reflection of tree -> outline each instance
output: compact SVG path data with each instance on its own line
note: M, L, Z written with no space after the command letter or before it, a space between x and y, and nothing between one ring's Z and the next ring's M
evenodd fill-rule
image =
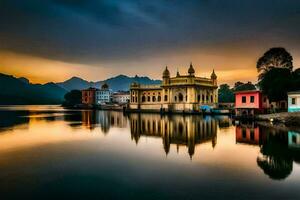
M2 130L5 130L9 128L13 128L18 125L24 124L28 124L29 122L29 118L27 117L29 113L28 111L0 111L0 132L3 127L4 129Z
M287 146L285 135L288 135L285 133L278 133L274 135L269 134L266 141L264 143L261 147L260 151L262 155L257 158L257 163L258 165L264 172L266 174L271 178L277 180L279 180L287 178L291 173L293 169L293 158Z

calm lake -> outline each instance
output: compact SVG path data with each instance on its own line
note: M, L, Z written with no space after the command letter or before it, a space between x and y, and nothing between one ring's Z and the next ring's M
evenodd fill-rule
M121 112L109 111L87 111L65 110L58 106L1 106L0 112L0 199L17 199L21 198L42 199L152 199L200 199L204 198L217 199L300 199L300 133L292 132L286 132L249 123L247 124L234 125L231 119L226 116L211 117L174 115L170 116L162 116L158 114L135 114L125 115Z

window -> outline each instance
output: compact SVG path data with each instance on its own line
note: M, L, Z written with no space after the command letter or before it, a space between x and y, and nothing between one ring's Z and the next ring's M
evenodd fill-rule
M297 143L297 139L295 135L293 135L292 137L292 141L295 145Z
M162 101L161 100L161 96L158 96L158 102Z
M151 98L150 100L150 96L148 96L147 101L150 102Z
M164 97L164 101L168 101L168 96L166 94Z
M183 96L180 92L179 94L179 100L180 102L183 101Z
M156 101L156 97L154 95L152 98L153 103L154 102Z
M246 138L246 129L244 127L242 130L242 137L245 138Z
M255 96L254 98L254 96L250 96L250 102L253 103L254 103Z
M292 98L291 104L294 105L296 104L296 98Z
M175 96L174 100L175 98L175 103L177 100L177 96Z
M213 95L211 95L211 102L213 102Z
M146 101L146 97L144 96L142 96L142 102L145 102Z
M198 95L197 98L198 102L200 102L200 95Z
M250 139L253 140L255 139L254 132L254 130L252 128L250 131Z
M246 103L246 96L242 96L242 103Z

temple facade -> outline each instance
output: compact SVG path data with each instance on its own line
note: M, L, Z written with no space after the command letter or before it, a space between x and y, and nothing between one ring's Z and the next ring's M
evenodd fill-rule
M195 76L195 71L193 66L191 62L187 75L181 75L178 71L175 77L170 77L170 73L167 67L165 69L162 76L163 80L161 85L142 85L138 83L132 83L130 89L130 100L129 109L138 111L145 110L152 111L175 112L197 112L201 111L201 106L210 106L211 108L215 107L218 101L217 90L218 87L217 82L217 77L213 69L212 73L210 78L198 77Z

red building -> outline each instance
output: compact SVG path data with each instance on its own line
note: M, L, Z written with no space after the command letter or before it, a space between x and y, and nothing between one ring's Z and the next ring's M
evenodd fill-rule
M241 91L235 92L235 108L236 116L254 116L255 114L264 113L269 106L269 102L267 96L263 95L261 91L257 90L251 90L247 91Z
M90 88L82 90L81 93L82 91L82 104L93 105L95 104L96 100L96 93L97 89L95 88L90 87Z

